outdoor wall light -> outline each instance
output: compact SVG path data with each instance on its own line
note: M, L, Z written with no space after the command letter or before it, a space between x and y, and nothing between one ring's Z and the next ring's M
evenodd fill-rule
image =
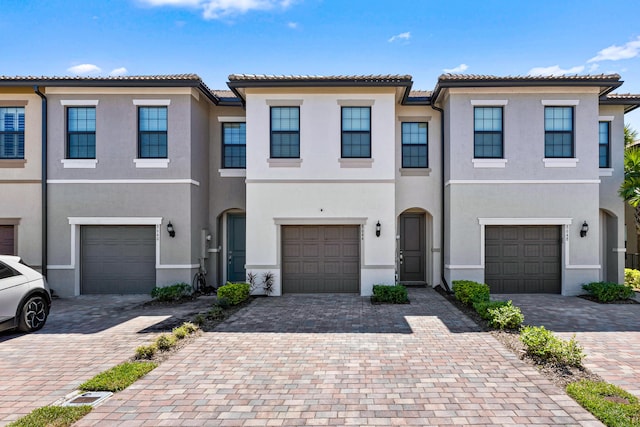
M381 231L381 226L380 221L378 221L375 227L376 237L380 237Z
M580 232L580 237L586 237L587 233L588 233L589 227L586 221L584 221L581 227Z
M167 225L167 231L170 237L173 238L175 237L175 230L170 220Z

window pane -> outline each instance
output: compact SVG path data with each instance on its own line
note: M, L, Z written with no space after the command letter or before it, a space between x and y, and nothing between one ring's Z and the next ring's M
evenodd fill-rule
M502 107L474 107L474 158L503 158L503 111Z
M572 131L573 123L573 107L545 107L545 131Z
M342 127L343 131L370 131L370 107L342 107Z
M271 110L272 115L271 126L271 131L299 131L299 107L272 107Z
M502 131L502 107L474 107L474 131Z
M421 122L402 122L402 168L421 167L428 167L427 130L428 128L427 123Z
M271 107L271 158L299 158L300 154L300 112L299 107Z
M167 158L167 137L166 133L158 132L145 132L140 135L140 158Z
M610 122L599 122L599 167L604 168L610 167L609 155L610 151Z
M139 129L142 131L167 131L167 107L139 107Z
M0 158L7 159L24 159L24 138L25 118L24 107L0 107Z
M368 158L371 156L370 147L370 134L363 132L351 132L343 134L342 158Z

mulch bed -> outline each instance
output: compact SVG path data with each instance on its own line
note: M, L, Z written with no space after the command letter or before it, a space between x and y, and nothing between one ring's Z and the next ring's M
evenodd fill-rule
M488 325L488 322L481 318L474 309L463 304L455 298L453 294L450 294L440 287L435 289L446 299L463 313L477 324L483 331L488 332L502 344L506 348L512 352L525 362L533 366L542 374L564 390L568 384L582 380L603 381L601 377L585 368L580 368L552 363L527 355L523 343L520 341L518 332L513 330L495 330Z

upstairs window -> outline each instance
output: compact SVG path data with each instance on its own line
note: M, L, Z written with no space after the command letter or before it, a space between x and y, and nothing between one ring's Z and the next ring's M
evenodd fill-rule
M545 107L544 117L545 129L545 158L574 158L574 132L573 107Z
M474 158L503 158L503 111L502 107L474 107Z
M601 121L603 122L599 122L599 168L610 168L610 122L606 121Z
M271 135L270 158L300 158L300 111L299 107L271 107Z
M236 122L238 123L222 123L223 161L223 168L246 168L246 123Z
M342 132L341 158L371 158L371 107L342 107L342 124L341 122Z
M402 122L402 168L428 168L428 127L426 122Z
M0 159L24 159L24 150L25 112L24 107L0 107Z
M167 158L167 106L155 107L138 107L138 158Z
M96 155L96 114L95 107L68 107L67 112L67 159L95 159Z

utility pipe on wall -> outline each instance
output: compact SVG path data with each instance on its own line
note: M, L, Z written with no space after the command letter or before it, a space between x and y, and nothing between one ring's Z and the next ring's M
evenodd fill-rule
M41 248L42 246L41 265L42 263L41 269L42 273L46 278L47 274L47 251L48 247L47 240L47 98L39 89L37 85L33 87L35 93L41 97L42 101L42 116L41 163L41 188L42 220L41 218L42 227Z

